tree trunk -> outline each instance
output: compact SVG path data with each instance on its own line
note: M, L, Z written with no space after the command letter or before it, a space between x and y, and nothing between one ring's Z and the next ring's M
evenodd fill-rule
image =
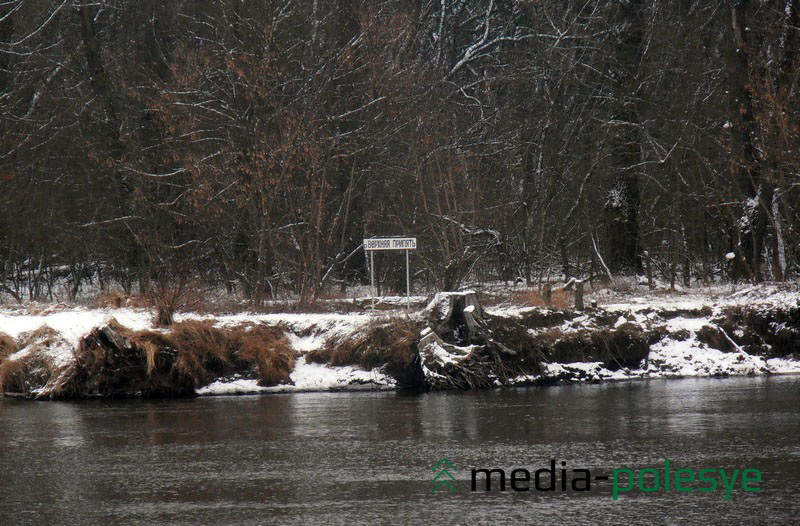
M740 279L746 271L752 281L762 281L761 256L763 251L766 228L766 218L761 201L762 195L761 167L754 144L755 120L753 109L754 87L750 74L750 65L747 44L746 14L749 0L734 0L731 10L731 24L733 43L730 64L730 79L732 99L732 110L736 124L733 128L732 138L731 167L733 175L733 186L741 196L742 208L735 228L740 229L739 244L733 268L734 279Z
M637 81L639 65L642 59L645 23L643 0L620 2L620 19L623 29L619 37L614 57L619 65L614 72L615 80L614 96L615 104L609 125L614 127L611 151L611 172L613 183L605 202L605 219L608 237L608 266L612 272L635 272L641 269L641 259L639 253L639 231L638 216L640 201L639 180L640 164L642 160L641 143L641 129L638 122L639 118L636 108L639 86Z

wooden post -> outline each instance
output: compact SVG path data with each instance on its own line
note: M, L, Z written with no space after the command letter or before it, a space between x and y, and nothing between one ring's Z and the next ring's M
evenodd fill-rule
M544 285L542 295L546 305L550 306L552 303L552 289L551 285L548 283Z
M410 282L409 259L409 250L405 250L406 262L406 275L407 293L406 308L409 309L410 307Z
M575 310L580 310L581 312L584 308L584 303L583 299L584 293L584 285L582 280L575 280Z

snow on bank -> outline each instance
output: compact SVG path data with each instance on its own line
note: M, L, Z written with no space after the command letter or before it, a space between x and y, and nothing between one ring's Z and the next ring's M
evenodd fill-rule
M258 385L257 380L236 378L218 380L196 391L198 395L223 395L313 391L321 391L347 389L390 389L396 387L396 383L394 379L384 374L378 369L366 371L351 366L333 367L326 365L306 362L304 358L299 358L296 363L295 368L290 377L295 385L282 385L270 387L263 387Z
M672 378L726 376L749 376L765 374L800 374L800 360L781 358L766 359L743 352L724 352L708 347L692 338L683 341L666 339L651 346L647 361L635 369L622 369L613 371L604 367L602 362L551 363L545 365L545 373L540 376L523 375L513 379L511 383L517 385L533 383L549 379L580 382L616 381L655 378Z
M248 323L264 323L270 325L283 325L296 334L310 333L319 334L323 333L328 336L350 333L367 324L378 316L373 314L333 314L299 313L258 314L244 312L235 314L214 316L194 313L175 315L176 322L188 320L211 320L219 327L231 327Z
M800 374L800 360L788 358L763 358L737 349L733 352L721 352L699 341L698 332L706 326L716 328L714 318L726 307L740 305L766 310L778 308L795 307L800 304L800 292L781 285L768 285L732 292L729 286L704 294L701 290L679 295L640 294L607 296L603 308L614 316L609 324L616 329L629 322L648 330L661 325L668 335L650 346L648 360L636 368L611 371L598 362L548 363L542 376L521 376L512 380L510 384L522 384L551 379L566 381L594 381L681 377L774 374ZM239 377L223 378L197 390L199 395L215 395L356 389L390 389L396 387L396 381L379 370L366 371L353 366L335 367L307 362L304 354L322 348L329 338L340 339L366 330L375 320L392 313L384 311L375 313L331 314L303 314L291 313L269 314L242 313L228 315L178 314L176 321L207 319L220 327L231 327L248 323L284 326L292 348L300 354L290 377L294 384L271 387L258 386L257 381ZM46 326L59 333L58 341L47 345L30 344L10 356L8 360L22 360L34 353L59 368L68 366L74 359L74 350L80 339L96 327L104 325L113 317L122 325L133 330L152 329L152 312L142 309L84 309L53 305L35 314L22 309L0 308L0 333L6 333L20 344L30 332ZM595 327L593 317L584 312L550 328L563 334ZM471 350L464 348L456 355L437 344L427 350L442 364L456 361ZM517 315L533 308L512 305L504 308L486 309L490 314L509 316ZM656 309L676 311L667 320ZM435 377L438 373L428 369L425 377ZM681 309L696 312L680 314Z
M751 286L742 286L735 288L730 285L696 286L692 288L684 288L677 285L674 292L662 287L651 291L647 288L646 284L630 285L629 289L622 291L603 289L585 292L584 304L596 301L599 307L608 311L623 311L639 315L640 311L659 310L684 311L700 310L707 307L717 312L727 307L747 306L771 308L790 308L800 306L800 283L767 283ZM539 307L526 306L505 303L492 307L488 307L484 309L488 314L507 317L519 316L532 311L547 311Z
M673 292L662 290L651 291L641 287L637 291L618 293L605 289L589 295L588 298L597 300L599 305L608 310L617 310L636 311L648 309L679 310L697 310L707 307L717 310L725 307L763 305L779 308L797 307L800 303L800 289L798 284L782 283L766 283L757 285L734 288L730 284L704 287L680 288Z
M106 324L113 317L124 326L134 330L148 329L152 327L152 312L133 309L88 309L76 308L63 310L47 311L40 314L33 314L17 311L0 311L0 332L5 333L15 339L19 338L23 333L31 332L45 326L52 328L57 332L68 342L76 346L81 338L90 332L93 328Z

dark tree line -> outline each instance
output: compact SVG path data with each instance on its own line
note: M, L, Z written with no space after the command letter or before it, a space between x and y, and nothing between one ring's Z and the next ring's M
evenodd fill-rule
M800 0L767 0L574 2L561 0L378 0L371 2L308 0L203 2L36 0L6 0L0 6L0 290L17 298L45 296L56 281L70 283L74 294L89 282L145 292L193 282L240 291L255 303L290 291L308 303L325 291L369 278L360 239L373 235L416 235L419 241L417 281L449 290L471 279L537 279L559 273L584 277L651 272L667 281L780 280L796 277L800 264L800 104L798 100ZM387 257L383 277L401 289L404 277Z

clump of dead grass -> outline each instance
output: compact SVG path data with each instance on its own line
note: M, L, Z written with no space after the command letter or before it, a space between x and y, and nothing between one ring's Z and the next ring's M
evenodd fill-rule
M219 376L233 373L232 356L238 335L234 329L221 329L214 326L212 322L195 320L176 323L168 333L177 350L173 366L179 375L192 378L196 388L209 383Z
M733 344L725 335L721 329L707 325L703 325L700 329L696 331L696 339L700 342L705 344L712 348L725 352L730 352L736 350Z
M32 396L58 386L62 381L68 365L59 362L55 357L55 353L62 351L68 344L56 331L46 325L31 332L20 336L20 352L15 355L13 359L9 359L10 354L6 355L0 364L0 393L24 396ZM13 340L6 336L2 345L5 353L11 349L16 349Z
M53 329L44 328L28 337L23 345L26 354L19 359L3 361L0 367L0 390L26 396L44 396L52 398L96 397L109 398L181 396L193 396L196 389L222 377L234 374L259 380L259 384L265 386L291 382L290 375L295 363L295 354L285 334L285 328L254 325L219 328L209 321L189 321L173 325L169 331L131 331L112 319L108 324L94 329L80 341L71 363L57 367L46 347L66 344Z
M750 354L755 354L772 357L800 356L800 308L796 307L767 309L755 307L744 307L737 306L724 309L721 314L713 319L714 324L728 336L727 343L734 347L728 339L732 340ZM714 342L709 342L710 347Z
M551 302L548 304L543 296L539 291L532 289L526 289L514 293L512 297L512 302L516 305L531 307L565 309L570 308L573 300L573 292L562 289L556 289L551 292Z
M598 330L583 330L564 332L556 328L550 329L534 336L535 341L550 361L560 363L583 362L602 362L607 369L614 370L637 367L648 357L650 344L663 337L666 329L659 328L649 333L631 323L626 323L614 328L605 328Z
M257 377L261 386L269 386L292 383L290 375L294 368L296 357L283 328L273 326L259 325L246 330L241 330L238 334L238 348L234 355L237 362L243 364L250 364L253 375Z
M94 302L95 307L103 309L113 309L126 307L141 308L145 308L149 306L147 298L138 294L126 294L120 291L102 291L95 297Z
M397 380L400 385L408 386L415 385L420 381L420 371L418 364L417 340L422 323L407 318L395 317L374 322L366 330L342 339L329 339L321 349L306 354L306 361L314 363L324 363L334 366L356 365L367 371L381 366L385 372Z
M4 333L0 333L0 364L9 356L17 352L18 350L14 341L11 337Z
M639 327L632 323L625 323L614 329L605 329L592 333L592 343L600 359L608 369L613 370L636 367L648 357L649 353L648 335Z

